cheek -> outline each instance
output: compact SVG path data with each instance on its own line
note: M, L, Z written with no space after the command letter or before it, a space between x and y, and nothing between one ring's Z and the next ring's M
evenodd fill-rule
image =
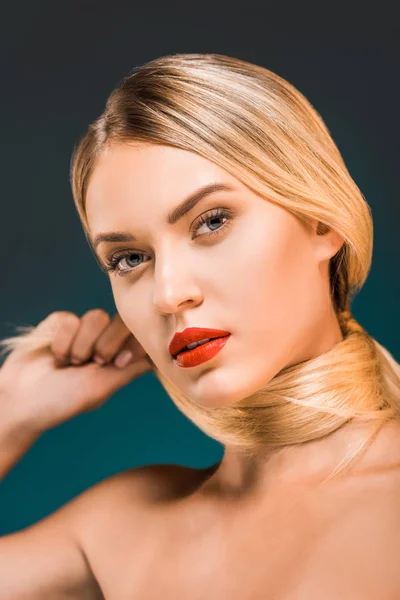
M226 306L229 313L230 307L235 307L236 314L240 310L241 318L249 323L252 329L257 330L264 327L271 328L294 321L314 304L313 299L320 286L318 267L306 237L294 227L269 231L265 226L253 227L249 236L234 245L229 251L230 263L226 263L226 256L222 258L224 262L220 266L221 279L226 297Z
M152 342L152 336L155 338L156 333L151 326L151 317L149 313L146 309L148 306L148 299L144 297L144 289L142 296L140 286L135 286L135 292L131 291L117 291L114 285L113 292L115 305L120 316L126 326L138 341L149 354L153 354L149 346ZM157 341L153 340L155 345Z
M237 255L233 269L225 269L223 279L224 323L228 329L230 324L234 335L231 347L227 349L225 361L221 359L221 369L212 370L196 383L196 395L201 403L209 406L228 405L238 401L264 386L284 367L301 360L313 337L319 334L326 307L326 296L311 249L305 240L300 244L289 238L285 238L281 232L274 240L263 235L253 239L250 244L241 244L241 253Z
M312 248L306 236L295 227L273 232L265 232L265 227L261 230L254 230L250 241L240 243L240 252L236 252L234 264L224 272L224 302L227 313L226 323L231 323L244 344L256 351L251 358L254 364L258 357L273 366L274 360L281 369L286 358L293 356L303 346L313 327L320 324L322 315L326 313L326 296L325 289Z

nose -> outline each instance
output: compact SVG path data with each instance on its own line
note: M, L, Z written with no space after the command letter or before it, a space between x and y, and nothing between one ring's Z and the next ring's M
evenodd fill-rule
M175 251L173 257L171 251L168 258L165 253L163 257L158 256L155 262L154 277L154 289L153 302L159 312L165 315L176 313L183 309L198 306L202 301L202 295L198 285L195 280L193 260L191 264L187 256L183 258L182 254Z

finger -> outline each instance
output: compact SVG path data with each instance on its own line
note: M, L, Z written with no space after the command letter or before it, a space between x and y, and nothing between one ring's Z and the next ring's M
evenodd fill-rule
M133 338L130 343L134 346L133 337L131 332L122 320L118 312L116 313L111 320L108 326L101 334L96 341L94 348L94 354L106 363L112 362L112 361L121 348L122 348L129 338Z
M67 314L62 311L56 311L48 315L35 326L17 326L18 335L11 337L13 344L10 348L10 353L6 358L2 366L9 365L17 362L31 356L32 352L40 352L44 351L47 353L50 351L51 345L60 327L60 319L62 315Z
M53 353L57 360L62 362L68 360L70 346L74 337L80 326L80 318L75 313L64 311L66 312L59 311L51 315L52 317L48 323L53 332L53 337L50 346Z
M82 368L96 370L96 376L91 378L87 377L83 378L79 389L82 397L85 398L85 404L90 397L90 402L87 411L100 406L122 387L128 384L139 376L151 371L153 368L151 361L146 357L141 360L132 362L123 368L118 368L112 363L102 366L91 363Z
M108 326L111 319L108 313L101 309L91 309L84 314L80 320L80 326L73 339L69 351L70 360L73 364L77 364L88 361L94 352L94 347L97 340L102 333Z
M137 361L142 359L146 357L150 358L146 351L133 334L131 334L125 341L116 354L113 359L114 364L118 361L123 360L122 367L128 361L130 356L132 360ZM118 362L118 366L121 364ZM121 358L124 357L124 359Z

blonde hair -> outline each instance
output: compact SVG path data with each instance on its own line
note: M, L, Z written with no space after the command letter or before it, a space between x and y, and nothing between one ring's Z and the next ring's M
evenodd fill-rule
M250 454L261 449L297 444L319 438L333 432L352 419L369 420L373 425L370 436L347 456L330 477L342 473L371 441L388 420L399 417L400 366L389 352L367 333L351 314L350 302L366 280L372 261L373 227L370 207L348 172L340 153L320 115L300 92L283 78L263 67L234 58L216 54L176 54L158 58L136 68L123 79L109 96L104 112L91 125L73 151L70 174L73 197L90 245L85 205L87 187L98 157L111 145L135 141L167 145L197 153L226 170L261 197L274 201L306 223L318 219L320 235L332 227L346 241L330 262L331 299L344 337L328 351L311 359L281 370L266 386L231 406L209 408L197 405L154 366L156 375L177 407L204 432L224 444L236 446ZM26 335L3 340L2 345L11 350L19 343L29 343L29 328L25 328Z

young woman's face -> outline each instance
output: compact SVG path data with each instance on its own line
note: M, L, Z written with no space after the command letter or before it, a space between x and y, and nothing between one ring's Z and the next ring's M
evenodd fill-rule
M343 242L332 230L322 236L316 234L317 222L308 228L288 211L260 197L223 169L197 154L168 146L135 143L131 145L115 146L100 158L89 183L86 202L88 223L93 243L100 234L117 232L136 237L135 241L101 241L95 248L102 265L115 258L119 263L109 275L116 306L121 318L149 355L156 367L194 402L208 407L230 405L260 389L285 367L326 351L342 338L330 301L328 272L329 260L339 249ZM194 367L180 367L168 350L173 335L190 327L221 329L232 333L225 346L212 358ZM185 199L203 186L218 183L231 188L206 195L175 223L167 223L167 216Z

